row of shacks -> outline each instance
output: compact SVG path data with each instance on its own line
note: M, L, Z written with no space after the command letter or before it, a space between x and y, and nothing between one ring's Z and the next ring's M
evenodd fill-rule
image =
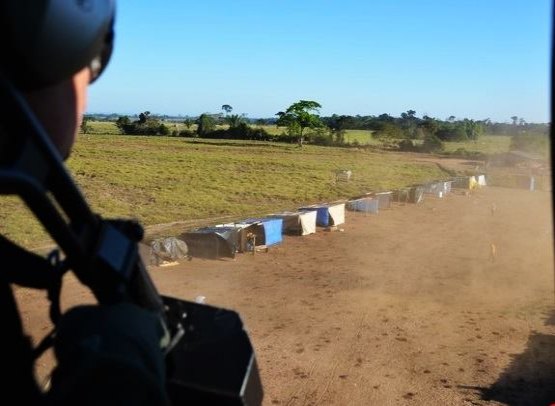
M166 242L165 247L155 240L153 251L175 251L186 252L187 256L212 259L225 258L235 258L237 253L254 252L280 244L283 240L283 235L293 235L302 236L315 233L319 230L331 229L345 223L345 210L376 214L381 210L390 208L393 202L420 204L428 194L440 199L450 193L453 188L472 189L486 185L485 174L476 176L468 176L410 186L391 191L371 192L348 200L300 207L296 210L271 214L260 218L251 218L236 222L203 227L183 233L177 240L179 247L175 246L175 238L172 243ZM171 252L166 252L165 257L172 257Z

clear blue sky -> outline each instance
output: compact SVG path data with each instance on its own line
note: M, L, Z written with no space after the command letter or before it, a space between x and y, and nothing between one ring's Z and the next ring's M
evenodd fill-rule
M116 47L108 69L100 80L91 87L88 112L132 114L147 110L153 113L192 116L207 112L220 112L222 104L230 104L236 113L243 113L250 117L271 117L299 99L315 100L322 104L321 114L377 115L385 112L396 116L409 109L443 119L450 116L509 121L510 116L517 115L530 122L549 122L549 79L551 2L547 0L248 0L223 1L207 0L191 2L180 0L120 0L117 4Z

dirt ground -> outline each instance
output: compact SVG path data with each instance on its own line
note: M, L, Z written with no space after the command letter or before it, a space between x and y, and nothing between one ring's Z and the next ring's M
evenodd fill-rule
M265 392L264 405L481 405L485 404L546 405L555 401L555 328L551 205L549 193L497 188L484 188L467 197L459 192L442 199L427 198L422 205L397 205L374 216L348 212L342 230L301 237L285 237L284 243L264 253L239 255L235 260L194 260L174 266L150 269L156 284L163 294L190 300L202 294L209 304L234 309L241 314L255 348ZM18 296L29 331L36 338L49 329L43 295L19 289ZM64 302L66 306L88 299L88 295L71 279L64 288ZM38 366L37 374L43 378L53 362L47 355ZM492 257L492 243L497 255Z

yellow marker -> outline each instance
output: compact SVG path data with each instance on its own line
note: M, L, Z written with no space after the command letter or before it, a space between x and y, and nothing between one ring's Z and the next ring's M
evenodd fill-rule
M496 244L492 243L490 245L490 259L492 262L495 261L497 254Z

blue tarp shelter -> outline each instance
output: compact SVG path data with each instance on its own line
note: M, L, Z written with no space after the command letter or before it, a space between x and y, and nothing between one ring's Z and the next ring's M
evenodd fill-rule
M264 232L263 241L259 241L258 237L255 244L259 245L263 245L270 246L278 244L283 241L282 232L283 223L283 219L279 218L274 218L268 217L266 218L248 219L236 224L258 224L262 225Z

